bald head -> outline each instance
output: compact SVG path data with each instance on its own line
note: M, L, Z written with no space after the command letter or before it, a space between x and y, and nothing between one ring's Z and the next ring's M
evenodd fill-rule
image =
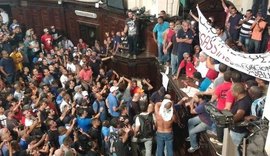
M259 98L263 96L263 92L262 89L257 86L251 86L249 90L248 90L250 97L253 97L251 98L255 99Z

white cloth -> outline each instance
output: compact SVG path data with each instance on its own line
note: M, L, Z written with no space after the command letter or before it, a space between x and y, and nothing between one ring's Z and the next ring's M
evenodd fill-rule
M168 103L172 103L172 101L167 99L164 99L161 104L160 108L159 113L162 117L164 121L170 121L172 119L173 113L173 105L168 109L165 108L165 105Z

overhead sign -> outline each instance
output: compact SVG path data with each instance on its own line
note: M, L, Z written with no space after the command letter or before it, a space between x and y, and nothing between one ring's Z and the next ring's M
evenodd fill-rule
M80 16L92 18L97 18L97 14L95 13L88 12L79 10L75 10L75 14L78 16Z

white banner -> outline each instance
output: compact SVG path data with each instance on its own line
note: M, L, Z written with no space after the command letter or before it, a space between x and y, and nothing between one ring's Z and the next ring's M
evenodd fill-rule
M217 36L216 31L215 29L210 26L198 7L197 8L199 16L199 29L200 33L199 35L200 41L200 45L202 49L203 52L212 57L220 62L225 64L233 68L242 72L258 78L270 81L270 53L256 54L247 54L243 52L239 52L235 51L228 46L222 41L220 37Z
M266 80L266 81L270 81L270 53L256 54L248 54L241 52L235 51L226 45L221 39L222 38L217 37L216 30L210 26L198 7L197 6L197 10L199 15L199 29L200 33L199 36L200 40L200 44L202 51L206 53L206 54L222 63L223 63L235 69L255 77ZM270 87L268 87L268 90L265 105L263 116L270 120ZM270 155L270 132L268 129L268 135L267 137L265 149L268 155Z

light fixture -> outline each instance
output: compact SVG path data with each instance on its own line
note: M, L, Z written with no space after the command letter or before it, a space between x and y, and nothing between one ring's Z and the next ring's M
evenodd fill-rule
M62 4L62 0L58 0L58 4L61 5Z

